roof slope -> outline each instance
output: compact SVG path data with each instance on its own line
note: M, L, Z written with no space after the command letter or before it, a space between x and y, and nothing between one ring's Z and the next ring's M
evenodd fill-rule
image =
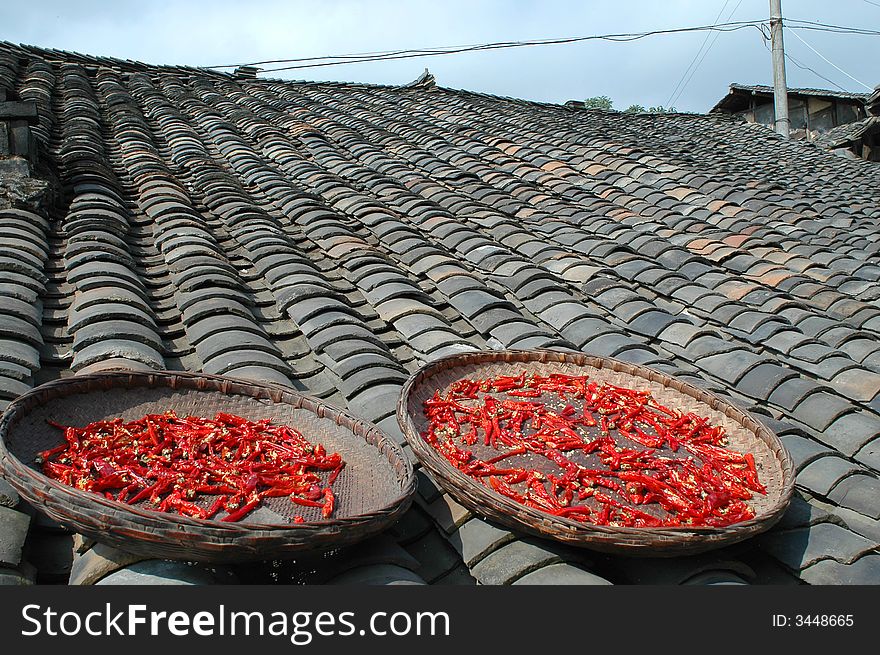
M774 87L765 85L749 85L737 83L731 83L727 95L720 99L710 111L714 112L723 111L731 111L735 112L747 107L742 107L742 96L763 95L774 96ZM866 93L839 91L827 89L805 88L796 88L790 87L786 90L789 96L809 96L828 99L853 100L862 105L869 101L872 93Z
M430 582L476 579L486 583L596 581L585 568L617 582L678 582L690 579L880 583L880 481L880 166L841 159L805 143L779 140L771 131L722 116L638 115L572 109L445 89L236 79L211 72L119 63L8 45L1 47L0 82L38 103L42 123L34 129L65 188L64 206L44 224L3 244L21 248L12 286L4 286L3 319L27 323L26 331L3 330L0 357L1 392L54 377L113 365L194 370L282 382L348 407L402 440L393 415L399 386L422 362L450 352L489 348L568 348L653 366L722 395L764 420L782 436L800 469L798 483L803 497L770 535L718 554L655 563L605 557L520 538L472 516L423 477L418 505L396 533L419 575Z
M800 88L788 87L788 93L794 95L804 95L865 101L872 95L869 93L839 91L828 89L806 88ZM764 85L748 85L737 83L732 83L729 89L756 93L773 94L775 89L772 86Z
M868 132L876 128L880 123L880 117L874 116L870 116L866 118L852 123L840 125L816 137L813 141L817 146L830 149L845 146L860 139Z

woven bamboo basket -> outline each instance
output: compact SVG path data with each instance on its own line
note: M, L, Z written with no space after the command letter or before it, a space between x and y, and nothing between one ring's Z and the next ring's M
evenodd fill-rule
M45 384L15 399L0 418L0 473L35 507L68 528L122 550L146 556L195 561L231 562L290 557L309 551L331 550L377 534L393 523L407 510L416 486L412 466L397 444L378 428L320 401L284 387L222 377L178 372L123 372L75 376ZM333 518L321 519L320 509L295 506L285 498L267 499L253 512L238 522L197 519L153 511L139 503L134 506L109 500L98 494L75 489L42 475L34 461L36 453L62 443L62 432L45 424L47 420L78 426L117 416L130 420L172 409L179 415L213 416L219 410L254 420L265 418L298 428L311 443L322 443L329 452L339 452L347 464L334 484L337 503ZM293 524L295 514L303 515L305 523ZM199 502L207 506L214 497L206 497Z
M547 350L478 352L453 355L432 362L410 377L402 389L397 408L398 420L407 440L423 465L434 475L441 486L465 507L492 520L525 532L600 551L636 556L669 557L702 552L741 541L769 529L784 513L793 492L794 474L792 461L778 437L765 426L735 407L710 393L652 369L607 358ZM725 527L651 528L599 526L559 517L527 507L476 482L453 466L420 436L429 426L423 410L424 402L438 392L444 395L455 381L465 377L480 378L520 374L523 370L540 375L555 373L589 376L592 380L651 392L656 400L667 407L708 417L713 424L724 426L732 450L753 453L761 482L767 487L767 495L756 495L750 502L757 514L753 519Z

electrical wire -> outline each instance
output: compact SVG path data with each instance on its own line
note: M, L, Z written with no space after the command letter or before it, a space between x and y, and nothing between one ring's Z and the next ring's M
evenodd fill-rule
M880 7L880 3L874 2L871 0L864 0L866 3L872 5L876 7Z
M712 39L707 48L693 69L676 96L671 101L666 104L669 106L674 106L683 93L714 45L718 38L719 32L711 32L706 35L711 37ZM727 21L731 21L730 20L742 4L743 0L739 0L737 4L727 17Z
M713 32L707 31L705 37L698 50L673 89L665 104L666 108L672 106L672 100L681 85L689 72L699 57L709 39ZM720 20L723 13L730 1L731 0L725 0L723 5L712 25L717 25Z
M555 45L598 40L621 42L634 41L656 35L705 31L709 32L694 60L685 72L668 100L667 105L677 100L704 60L720 32L730 32L754 27L759 30L764 38L765 21L729 21L744 0L740 0L739 5L729 14L727 22L710 25L632 33L610 34L524 41L512 41L470 45L415 49L405 49L338 55L333 55L267 60L245 63L217 65L206 67L215 69L244 67L258 67L268 64L293 64L288 66L257 69L262 72L278 72L290 70L423 57L446 55L490 50L547 45ZM784 19L785 27L789 30L808 30L847 34L880 36L880 31L795 19ZM854 78L831 62L792 31L791 33L824 60L851 79L870 89L866 84ZM842 89L839 85L786 54L793 64ZM702 54L700 53L714 31L714 38ZM719 15L723 13L730 0L726 0Z
M870 91L873 91L873 88L855 78L851 75L829 60L795 32L791 32L791 34L827 63L846 76L856 82Z
M786 18L784 21L785 26L790 29L798 29L830 32L859 35L872 35L876 36L880 35L880 31L863 28L836 25L812 21L808 21L796 19L790 19Z
M788 52L784 52L785 59L789 61L801 69L808 71L844 92L849 92L844 88L829 78L822 75L813 69L803 64ZM770 35L765 33L763 25L761 31L763 39L762 43L767 50L770 51L770 44L771 39Z
M231 68L243 66L261 66L267 64L289 63L295 65L262 69L263 72L275 72L294 69L320 67L356 63L445 55L479 51L533 46L565 44L595 40L604 40L622 42L633 41L656 35L702 31L728 32L751 28L758 28L762 21L734 21L720 24L632 33L624 33L523 41L512 41L463 46L454 46L434 48L410 49L355 54L268 60L244 63L210 66L206 68Z

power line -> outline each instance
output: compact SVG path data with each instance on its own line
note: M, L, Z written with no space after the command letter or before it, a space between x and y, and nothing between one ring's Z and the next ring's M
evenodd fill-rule
M702 51L713 32L707 31L705 37L696 54L683 73L681 77L673 89L665 104L667 107L671 106L673 98L676 92L682 84L689 71L699 57ZM725 0L723 5L712 25L716 25L719 21L730 0Z
M786 59L801 69L808 71L844 92L849 92L844 88L832 80L822 75L813 69L803 64L798 60L792 56L791 56L789 52L785 52L784 55ZM761 28L761 33L763 38L762 43L769 53L770 49L768 44L771 37L764 32L764 25Z
M734 21L720 24L632 33L624 33L523 41L512 41L463 46L451 46L435 48L413 49L404 49L392 51L355 54L269 60L245 63L208 66L208 68L232 68L242 66L259 66L267 64L286 63L295 64L290 66L262 69L264 73L295 69L330 66L345 64L445 55L479 51L534 46L564 44L594 40L603 40L623 42L633 41L655 35L703 31L729 32L753 27L758 28L762 21Z
M709 32L695 58L701 57L693 68L693 61L683 75L683 79L691 68L691 72L684 82L679 81L666 105L678 99L704 60L720 32L730 32L753 27L759 30L766 39L764 32L766 21L729 21L744 0L740 1L728 17L727 22L710 25L632 33L624 33L523 41L512 41L470 45L415 49L406 49L338 55L267 60L245 63L217 65L206 68L235 68L241 66L261 66L267 64L289 63L293 65L258 70L272 72L350 64L455 54L500 49L565 44L595 40L622 42L634 41L656 35L704 31ZM880 31L795 19L785 19L786 27L790 30L808 30L848 34L880 36ZM786 54L794 64L839 88L844 88ZM835 65L799 37L796 33L791 32L824 60L846 75L866 88L870 88ZM713 32L714 36L706 51L700 54ZM726 1L719 15L723 13L730 0Z
M794 36L818 56L837 70L864 87L870 91L874 90L866 84L855 78L835 64L829 60L812 46L808 43L795 32L792 32L793 37Z
M879 7L880 7L880 3L874 2L871 0L863 0L867 3L874 6Z
M836 25L812 21L807 21L795 19L785 19L785 26L790 29L796 29L821 31L848 34L863 35L880 35L880 31L863 28Z
M711 37L711 41L700 59L689 75L673 100L668 104L673 105L681 96L714 45L718 38L719 32L711 32L706 35ZM737 4L727 17L727 21L730 20L742 4L743 0L739 0Z

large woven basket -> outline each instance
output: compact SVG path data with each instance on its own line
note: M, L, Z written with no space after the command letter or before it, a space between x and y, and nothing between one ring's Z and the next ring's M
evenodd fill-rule
M0 471L28 502L55 520L77 532L132 553L170 559L226 562L288 557L307 551L327 550L350 544L382 531L397 520L409 506L415 487L413 468L396 443L376 427L320 401L283 387L221 377L177 372L117 372L67 378L42 385L14 400L0 418ZM329 452L339 452L347 464L333 486L338 501L333 517L324 520L317 509L294 506L285 498L266 499L260 507L239 522L194 519L108 500L101 495L78 490L44 476L33 461L37 453L63 442L62 432L47 425L47 418L66 425L81 426L97 420L119 416L127 421L172 409L180 415L213 416L219 410L253 420L266 418L298 428L311 443L322 443ZM304 515L305 523L294 524L292 518L298 513Z
M742 411L710 393L649 368L607 358L545 350L526 351L494 351L452 355L432 362L409 378L402 390L397 409L398 420L407 440L422 463L437 479L440 485L466 507L493 520L519 530L571 544L601 551L640 556L675 556L700 552L741 541L769 529L784 513L793 492L794 476L792 461L777 436L765 426ZM420 436L428 425L423 409L425 401L438 392L445 394L453 382L464 377L483 378L505 375L517 375L524 370L539 375L554 373L589 376L593 380L651 392L657 400L668 407L708 417L712 423L725 427L731 448L754 455L760 478L767 488L766 496L756 495L751 503L756 513L755 518L723 528L631 528L593 525L555 516L523 505L476 482L453 466Z

